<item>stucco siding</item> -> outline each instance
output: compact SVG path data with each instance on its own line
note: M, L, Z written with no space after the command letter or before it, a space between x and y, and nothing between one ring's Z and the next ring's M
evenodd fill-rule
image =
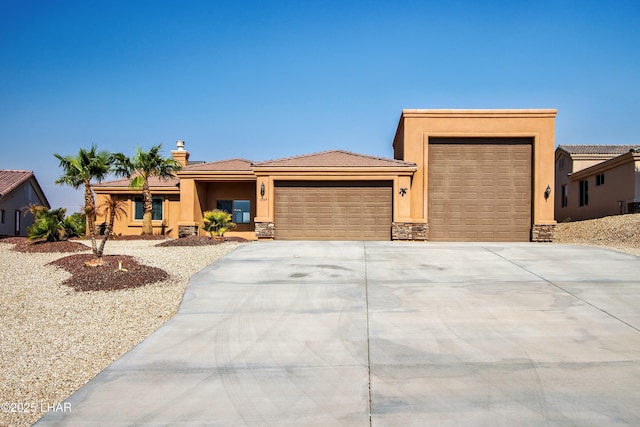
M29 205L47 205L38 196L38 194L31 181L27 181L9 194L0 202L0 210L4 210L4 223L0 223L0 235L15 235L16 227L16 211L20 212L18 221L19 236L27 236L27 229L34 221L33 215L29 211Z
M171 237L177 237L177 227L180 211L180 205L179 196L175 194L151 194L155 198L159 197L163 198L162 212L162 220L152 220L153 234L158 235L165 235ZM135 198L142 198L141 194L133 194L123 195L121 194L112 196L118 198L124 201L123 209L127 214L114 222L113 236L126 235L140 235L142 232L142 219L135 220ZM96 215L96 225L98 233L102 231L108 222L108 216L104 215ZM108 196L107 194L96 194L96 203L101 214L103 212L101 208Z
M256 216L256 182L212 182L208 183L201 183L203 196L201 196L200 201L202 212L217 209L217 202L221 200L249 200L250 204L250 223L238 223L233 231L226 233L227 236L239 236L247 238L255 238L255 230L254 219ZM200 235L206 235L205 231L200 229Z
M636 189L636 169L635 162L627 162L606 170L595 170L585 176L578 176L568 180L568 202L566 207L558 207L556 216L559 221L582 220L626 213L628 203L634 201ZM580 181L588 181L588 203L580 207ZM597 175L604 175L604 184L597 185Z

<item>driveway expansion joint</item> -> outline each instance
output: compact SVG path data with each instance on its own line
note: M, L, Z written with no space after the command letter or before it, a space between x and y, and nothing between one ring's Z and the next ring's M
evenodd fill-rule
M623 324L640 333L640 329L633 325L616 316L604 309L592 303L546 278L534 272L520 264L484 246L484 249L517 267L531 274L552 286L593 308Z

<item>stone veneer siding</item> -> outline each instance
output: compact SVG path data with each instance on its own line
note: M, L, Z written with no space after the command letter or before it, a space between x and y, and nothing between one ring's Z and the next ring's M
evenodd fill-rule
M255 222L255 228L256 236L260 239L273 239L275 236L275 224L272 222Z
M428 224L424 223L400 223L392 222L392 240L416 240L423 241L428 240Z
M196 235L198 235L198 226L194 225L192 226L188 226L182 225L178 227L178 236L179 238L191 236Z
M553 242L556 230L556 225L550 224L537 224L533 225L531 233L531 242Z

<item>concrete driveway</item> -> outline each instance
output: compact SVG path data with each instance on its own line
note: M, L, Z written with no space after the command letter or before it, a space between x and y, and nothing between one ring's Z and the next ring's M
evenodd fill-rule
M69 398L72 412L49 413L38 425L134 425L369 426L449 425L494 426L551 425L569 426L640 425L640 258L607 250L550 244L482 244L363 242L271 242L247 244L193 276L178 314L146 340Z

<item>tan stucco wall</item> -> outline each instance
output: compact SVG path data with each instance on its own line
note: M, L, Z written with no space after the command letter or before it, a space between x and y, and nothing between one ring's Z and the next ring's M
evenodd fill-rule
M216 209L218 200L250 200L251 223L247 224L237 224L235 229L225 234L227 236L237 236L249 239L256 239L255 232L254 218L256 215L256 201L255 182L223 182L215 183L203 183L205 196L200 199L202 212ZM200 229L200 235L206 235L207 233Z
M572 176L563 180L568 186L568 205L564 208L560 206L559 193L558 194L556 217L558 221L582 220L620 214L619 200L623 202L623 213L627 213L627 203L640 200L637 195L639 174L635 172L640 169L640 160L634 160L632 155L625 155L627 161L616 162L612 165L603 163L599 166L595 166L587 170L578 171ZM588 180L588 204L584 206L579 206L580 199L579 195L580 181ZM604 174L605 180L604 185L596 186L596 178L597 174Z
M410 207L411 222L428 222L428 143L430 137L529 137L533 139L532 192L532 214L533 224L555 224L553 194L548 200L544 198L544 192L548 185L554 188L554 123L556 110L403 110L394 144L397 159L416 163L419 167L413 178ZM399 157L399 147L403 147L404 156Z
M152 221L153 230L153 234L159 235L163 234L172 237L178 237L178 223L180 212L180 203L178 194L159 194L153 194L153 197L164 197L163 212L163 220L158 220ZM136 197L141 197L141 194L119 194L114 196L125 200L126 217L115 221L113 233L115 236L122 235L141 235L142 229L142 220L135 220L135 205L134 201ZM96 194L96 206L100 207L107 198L108 194ZM108 218L101 215L97 215L96 222L96 226L99 230L101 224L107 222Z
M241 237L251 240L256 239L253 219L256 213L255 182L237 181L197 181L192 178L181 178L180 193L180 219L177 225L198 226L198 235L208 235L200 228L203 224L203 211L216 209L217 200L250 200L252 222L248 224L238 224L236 229L225 234L230 237L234 236Z

